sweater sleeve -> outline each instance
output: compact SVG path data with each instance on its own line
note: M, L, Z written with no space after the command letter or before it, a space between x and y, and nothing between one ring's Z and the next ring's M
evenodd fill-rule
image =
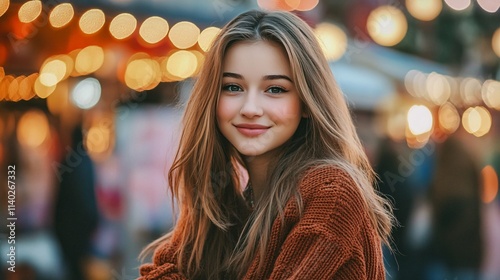
M187 279L177 268L177 257L175 253L175 243L169 240L156 249L153 258L153 263L145 264L142 265L139 270L140 274L139 280L183 280Z
M372 271L381 271L373 266L380 266L381 261L376 246L380 246L369 220L369 215L364 206L360 191L350 176L343 172L336 172L334 176L327 178L321 178L308 182L306 189L300 189L303 193L304 207L303 215L286 238L275 262L269 279L381 279L385 277L379 273L374 277Z

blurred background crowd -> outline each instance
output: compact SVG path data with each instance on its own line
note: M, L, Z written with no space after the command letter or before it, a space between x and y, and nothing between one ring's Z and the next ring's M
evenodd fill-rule
M314 28L335 76L349 103L365 149L380 179L379 190L392 200L399 225L393 231L394 251L384 251L388 279L500 279L500 201L498 193L498 175L500 171L500 0L273 0L43 0L0 0L0 219L1 279L135 279L138 274L138 254L144 246L170 229L174 220L165 176L176 150L182 109L212 38L228 20L248 9L289 10L300 16ZM15 165L16 273L9 272L8 215L8 166Z

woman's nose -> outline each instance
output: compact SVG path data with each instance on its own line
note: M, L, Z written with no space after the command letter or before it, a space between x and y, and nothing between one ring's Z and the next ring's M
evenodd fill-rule
M241 107L240 114L248 118L252 118L257 116L261 116L263 113L263 109L260 103L261 101L258 92L252 91L251 91L246 94Z

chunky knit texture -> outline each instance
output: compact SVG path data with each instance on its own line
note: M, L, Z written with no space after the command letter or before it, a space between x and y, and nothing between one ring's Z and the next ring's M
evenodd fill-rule
M273 223L270 241L267 247L265 258L262 262L264 268L259 271L258 267L261 262L258 253L249 268L244 279L349 279L356 280L367 279L371 280L385 279L380 239L370 219L360 192L353 180L346 172L334 167L324 167L312 170L302 179L299 187L303 198L303 216L299 215L297 203L294 198L289 199L284 211L284 219L277 218ZM159 247L154 254L153 264L146 264L140 267L141 280L152 279L187 279L176 268L176 257L173 253L176 245L175 236L171 241Z

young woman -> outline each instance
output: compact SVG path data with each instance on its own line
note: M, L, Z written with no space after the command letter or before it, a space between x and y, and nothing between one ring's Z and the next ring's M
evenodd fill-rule
M168 178L172 191L180 205L180 215L173 231L149 245L146 251L155 248L152 264L145 264L140 269L142 279L385 279L380 242L387 243L392 221L388 205L373 189L374 175L358 138L343 94L337 86L315 36L307 24L291 13L251 11L239 15L223 28L208 53L185 110L180 146ZM242 171L248 174L248 183L241 184Z

